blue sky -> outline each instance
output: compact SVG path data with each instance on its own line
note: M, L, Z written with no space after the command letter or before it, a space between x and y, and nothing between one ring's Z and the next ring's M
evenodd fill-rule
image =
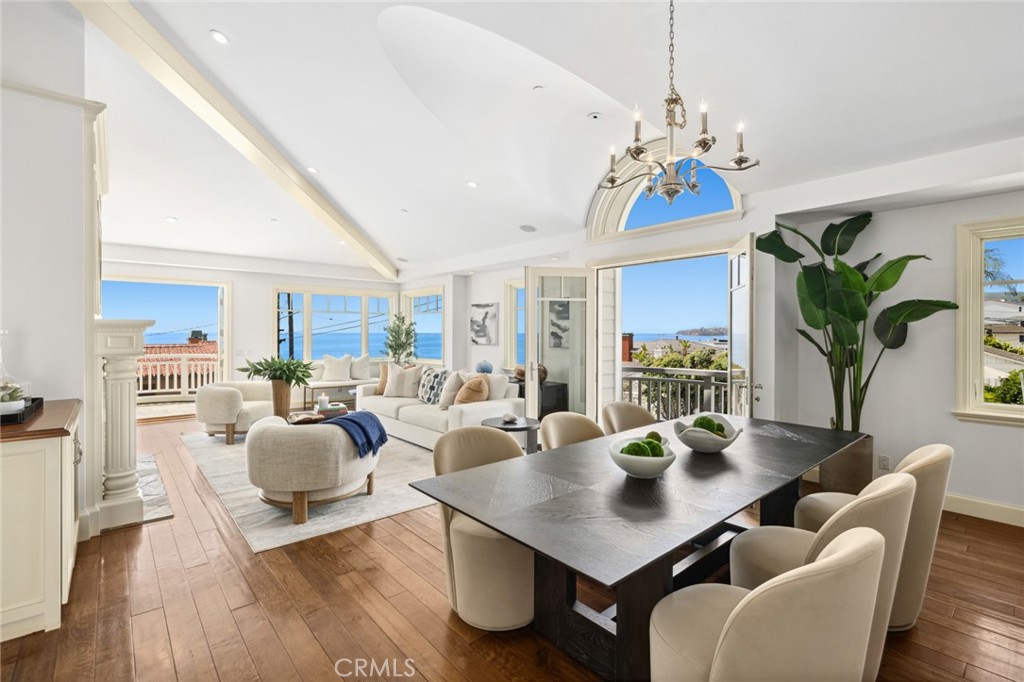
M182 343L191 329L201 329L212 340L217 338L218 287L103 280L102 285L103 317L113 319L156 319L156 324L145 331L145 344Z
M1003 262L1003 271L1009 275L1008 279L1024 280L1024 238L997 240L989 240L985 242L985 249L995 251Z
M731 194L725 181L712 169L702 169L697 171L697 180L700 185L698 196L687 191L676 197L671 205L662 197L656 194L649 198L641 194L636 199L625 222L624 229L629 230L730 210L734 207ZM690 168L694 160L688 159L683 162L683 169ZM704 165L697 160L698 165ZM664 175L659 173L659 179Z
M726 326L728 309L727 282L727 255L711 256L624 267L622 271L622 299L623 331L634 333L673 333L677 330L705 326Z

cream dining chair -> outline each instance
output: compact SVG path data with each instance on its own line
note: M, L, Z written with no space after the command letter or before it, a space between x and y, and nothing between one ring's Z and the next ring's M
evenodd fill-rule
M706 583L687 587L662 599L654 608L650 622L651 680L658 681L721 681L734 682L776 680L799 682L848 681L861 678L872 624L874 599L877 592L884 553L884 539L876 530L861 527L844 531L827 544L812 562L779 575L752 590L728 585Z
M598 424L586 416L573 412L556 412L545 416L541 421L539 434L542 448L548 450L604 436L604 432Z
M885 550L862 679L868 681L876 679L881 660L916 484L914 477L903 473L894 473L877 479L864 488L859 495L835 514L815 533L797 528L778 526L763 526L745 531L734 539L730 548L730 572L732 585L751 589L793 568L812 562L829 542L839 534L849 529L861 526L877 530L885 539Z
M531 550L449 507L442 505L442 533L449 601L452 607L463 621L477 628L492 631L509 630L525 626L534 619L534 556ZM438 439L433 452L435 473L441 475L523 456L519 443L510 435L494 428L481 426L465 426L448 431Z
M896 472L912 475L917 482L889 624L889 631L903 631L913 627L921 610L932 561L954 451L949 445L935 444L921 447L906 456L896 468ZM809 495L799 500L795 510L795 527L815 532L840 509L854 499L854 495L827 492Z
M602 421L606 436L635 428L655 424L657 420L648 410L639 405L624 401L613 401L605 405L602 409Z

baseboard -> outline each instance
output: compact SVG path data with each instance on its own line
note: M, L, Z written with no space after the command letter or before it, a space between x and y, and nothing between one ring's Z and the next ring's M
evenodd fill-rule
M97 506L80 511L78 518L78 528L77 541L81 542L100 534L99 523L99 510Z
M947 493L945 498L944 509L950 512L959 513L975 517L1016 526L1024 527L1024 507L970 497L962 495Z

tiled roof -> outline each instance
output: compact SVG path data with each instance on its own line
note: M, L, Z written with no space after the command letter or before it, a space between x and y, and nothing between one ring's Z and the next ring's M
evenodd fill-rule
M139 361L139 371L141 376L158 376L181 375L181 363L169 358L167 362L155 362L150 356L158 356L205 355L216 356L218 352L218 341L203 341L197 343L175 344L148 344L144 346L145 354Z
M992 347L986 346L983 351L987 354L1012 360L1020 363L1024 366L1024 356L1013 352Z
M984 328L988 332L994 334L1024 334L1024 326L1011 324L986 324Z

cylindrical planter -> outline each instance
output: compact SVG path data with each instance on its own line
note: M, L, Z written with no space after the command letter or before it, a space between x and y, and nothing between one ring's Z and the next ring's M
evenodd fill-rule
M873 479L873 437L869 435L849 446L819 466L819 481L822 491L857 494Z
M279 417L287 419L290 413L291 388L287 382L282 380L271 380L274 414Z

